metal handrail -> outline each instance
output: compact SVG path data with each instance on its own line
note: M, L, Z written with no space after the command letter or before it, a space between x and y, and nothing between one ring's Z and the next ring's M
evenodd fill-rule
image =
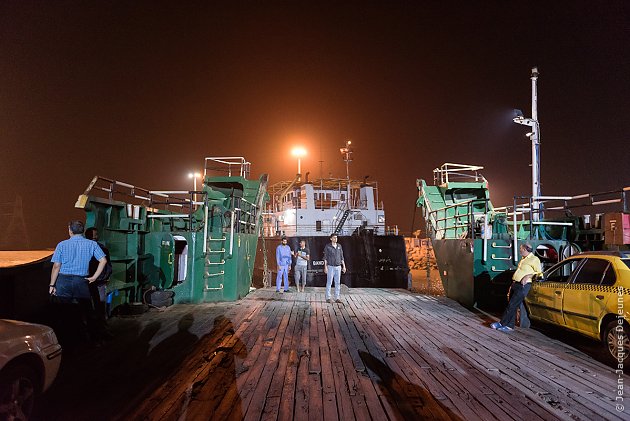
M209 170L220 172L227 172L230 177L232 176L232 167L238 167L238 176L245 178L249 178L251 167L251 163L243 157L206 157L204 161L204 177L206 177ZM218 164L218 166L208 166L209 161L210 162Z
M129 202L129 204L138 204L150 208L158 207L163 204L163 210L169 210L168 207L190 207L192 214L194 205L200 205L206 202L193 200L195 194L207 195L206 191L187 191L183 190L175 191L164 191L150 190L127 183L100 176L95 176L89 184L83 194L85 196L93 195L98 196L95 192L104 192L108 200L115 200L118 195L124 197L127 204L127 198L133 199L137 202ZM190 194L190 198L180 196ZM101 185L104 182L105 186Z
M477 181L486 181L485 178L477 172L485 167L479 166L450 163L445 163L440 167L433 170L434 176L434 185L441 185L449 182L449 174L451 177L456 176L462 179L468 179L473 178ZM475 174L461 173L457 171L469 171Z

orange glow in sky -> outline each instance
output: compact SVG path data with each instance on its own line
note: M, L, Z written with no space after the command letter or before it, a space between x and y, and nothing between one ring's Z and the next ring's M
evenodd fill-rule
M291 154L296 157L303 157L307 155L307 153L306 149L300 146L296 147L295 147L291 150Z

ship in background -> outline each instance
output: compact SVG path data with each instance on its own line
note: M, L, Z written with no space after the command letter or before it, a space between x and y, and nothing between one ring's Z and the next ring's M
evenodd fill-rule
M378 182L350 179L349 164L352 160L351 142L347 141L341 152L346 165L346 178L324 178L308 180L308 172L303 180L299 170L294 180L275 183L268 188L269 200L263 216L262 241L259 241L254 286L261 286L269 282L273 283L277 273L275 251L283 236L287 237L290 248L296 251L300 240L305 240L311 257L308 267L307 286L326 286L326 276L324 269L323 252L331 234L336 233L343 249L347 272L342 277L342 283L350 287L409 288L409 273L404 238L399 235L397 227L387 227L383 205L379 200Z

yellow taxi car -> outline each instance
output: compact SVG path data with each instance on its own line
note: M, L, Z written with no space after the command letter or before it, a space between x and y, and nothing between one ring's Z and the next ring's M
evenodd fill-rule
M545 271L542 277L533 283L525 302L531 319L557 325L601 341L607 350L606 357L611 363L621 365L630 362L630 327L630 252L588 252L574 255L562 261Z

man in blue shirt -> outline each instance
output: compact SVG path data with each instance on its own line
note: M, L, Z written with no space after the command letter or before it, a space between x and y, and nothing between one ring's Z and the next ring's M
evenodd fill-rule
M276 252L276 259L277 263L278 271L276 282L276 292L280 292L282 282L282 278L284 278L284 292L289 292L289 288L288 273L290 269L292 261L292 252L290 248L286 237L282 237L282 243L277 247Z
M91 299L88 282L94 282L102 271L107 261L105 254L96 242L83 238L84 224L80 221L71 221L68 226L69 239L59 242L51 259L54 264L51 272L50 289L51 294L61 298L74 299ZM100 261L95 273L89 278L89 264L92 257Z
M64 340L67 346L76 342L77 336L85 341L90 340L88 326L91 322L90 314L94 313L88 283L96 281L106 264L107 259L105 254L96 242L83 237L84 225L81 221L71 221L68 226L69 239L62 241L58 244L52 257L53 267L51 272L50 287L50 294L57 297L57 302L64 305L59 307L60 317L64 324L60 325L62 336L68 335ZM89 277L89 264L92 257L96 258L99 262L95 273ZM78 303L78 316L73 308Z

